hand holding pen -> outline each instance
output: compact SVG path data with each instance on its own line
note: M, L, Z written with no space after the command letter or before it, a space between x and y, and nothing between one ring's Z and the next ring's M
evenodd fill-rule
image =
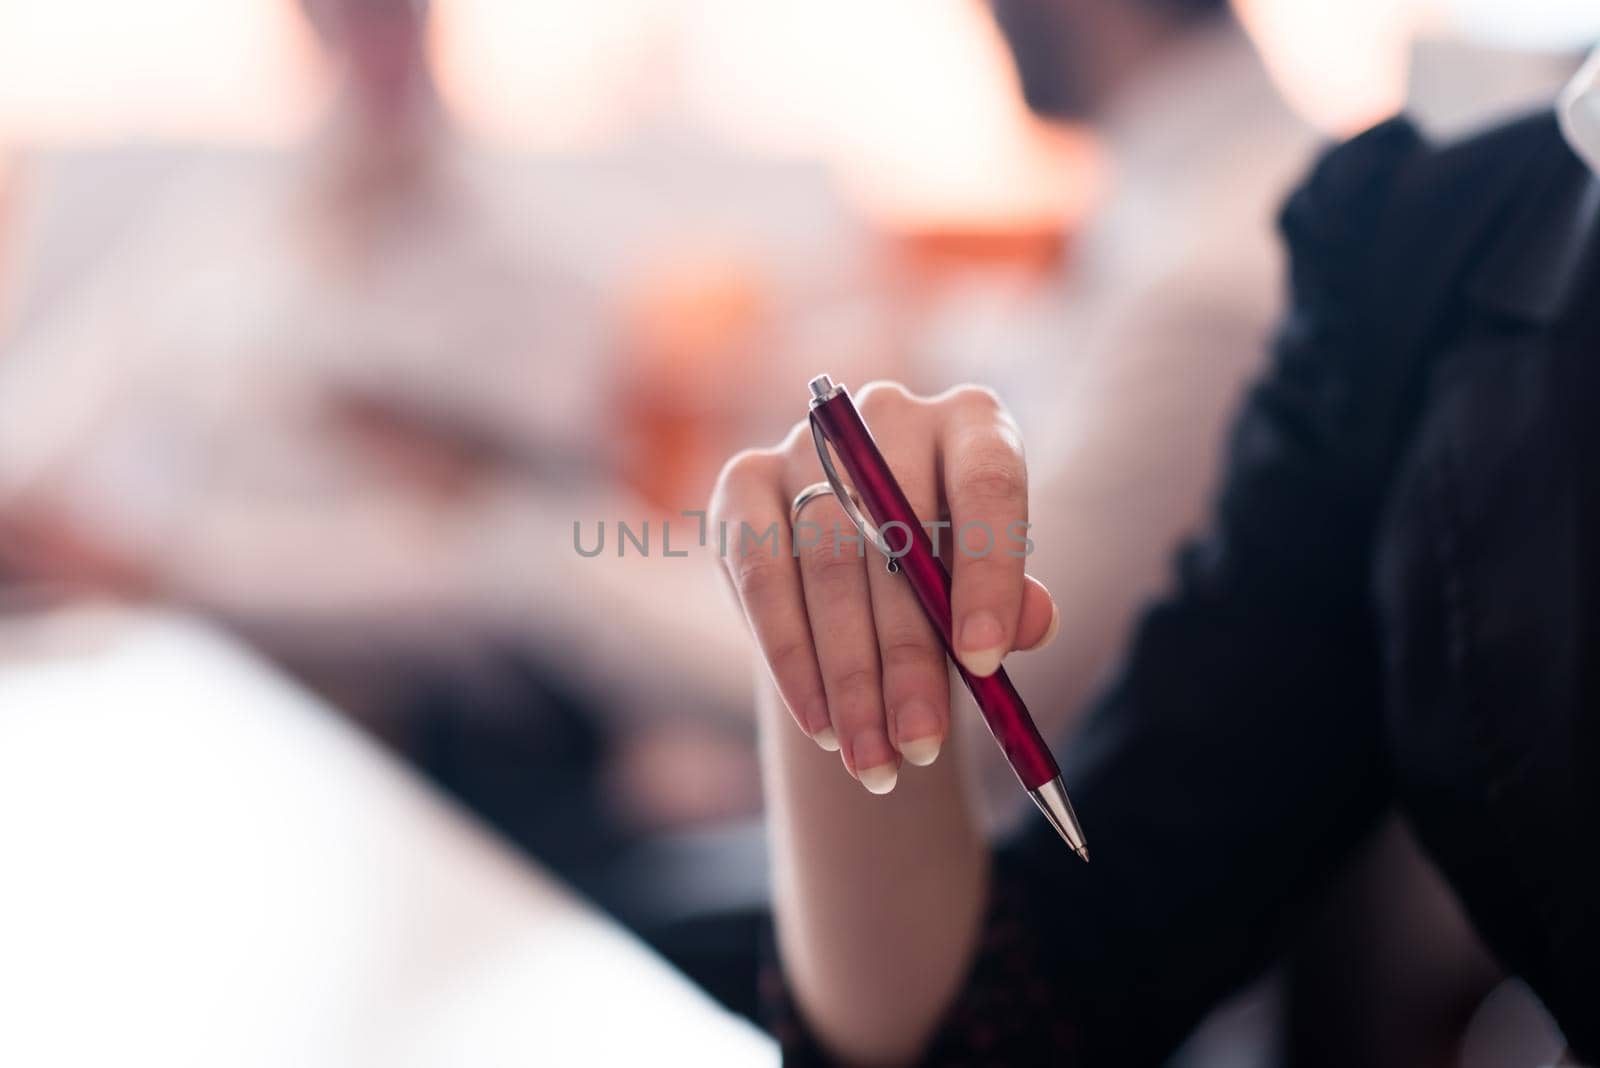
M839 750L846 768L869 792L888 793L898 780L901 759L923 766L935 761L950 729L947 649L1022 783L1067 843L1087 860L1087 849L1050 754L999 661L1012 650L1036 648L1053 638L1059 616L1047 590L1025 574L1026 470L1017 429L991 392L969 386L926 400L890 384L862 389L859 414L846 391L823 377L812 382L812 415L778 449L744 452L725 467L712 508L731 531L780 529L780 544L752 546L732 534L724 561L780 695L799 725L820 747ZM953 568L953 579L930 550L926 520L948 516L939 552Z

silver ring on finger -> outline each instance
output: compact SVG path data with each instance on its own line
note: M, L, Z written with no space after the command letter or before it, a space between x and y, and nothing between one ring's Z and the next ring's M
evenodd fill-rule
M791 503L790 522L791 530L798 527L801 511L806 505L823 496L831 496L838 500L853 524L885 555L887 572L897 574L900 570L898 561L883 544L877 530L866 521L858 503L848 488L844 488L843 494L829 481L820 481L808 485L798 492Z
M820 497L834 495L833 487L827 481L819 481L806 486L799 491L792 500L790 514L792 528L798 523L801 512L805 506Z

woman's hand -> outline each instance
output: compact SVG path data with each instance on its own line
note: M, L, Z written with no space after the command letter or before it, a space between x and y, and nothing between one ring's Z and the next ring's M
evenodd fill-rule
M901 757L922 766L934 762L949 732L949 678L944 647L903 576L888 572L877 550L862 545L841 506L829 495L811 501L791 528L789 510L796 493L823 478L808 424L802 421L777 447L741 452L722 469L710 508L714 530L727 532L722 559L780 694L800 728L824 749L838 750L848 771L872 793L887 793L896 783ZM1017 427L992 391L967 385L929 399L915 396L899 384L879 382L863 388L854 399L913 508L924 521L949 521L929 532L953 573L953 612L956 652L971 673L987 677L1012 650L1037 648L1053 638L1059 616L1047 590L1024 573L1028 475Z

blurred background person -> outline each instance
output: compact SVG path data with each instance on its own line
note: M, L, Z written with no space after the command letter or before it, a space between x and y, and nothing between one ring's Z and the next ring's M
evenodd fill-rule
M509 159L483 151L447 104L437 76L438 24L430 5L402 0L314 0L299 6L327 92L311 134L279 152L197 145L94 149L75 158L23 160L24 223L5 236L19 295L0 350L0 559L11 589L140 599L220 619L311 683L591 896L640 924L676 892L759 895L763 867L748 835L721 867L690 851L687 887L620 859L667 831L757 815L745 643L697 569L665 555L663 519L676 521L675 548L694 544L697 524L676 514L699 503L728 444L790 416L790 393L771 384L801 380L819 358L859 379L897 370L902 338L926 301L908 286L898 238L870 229L805 156L764 161L685 128L675 105L648 111L621 147ZM999 39L978 8L952 3L933 22L938 48L905 51L912 85L990 101L963 124L942 123L939 153L961 145L951 129L1033 129L1003 73ZM971 213L903 163L862 166L879 200L917 203L886 232ZM859 55L878 61L884 32L922 11L903 5L891 19L850 16ZM206 46L153 0L148 20L179 60ZM752 33L732 7L684 17L690 29ZM621 523L654 526L653 553L621 553ZM612 533L597 559L574 552L574 528ZM1066 182L1046 196L1046 229L1059 232ZM845 6L805 17L831 36ZM91 4L72 36L103 32ZM791 88L801 100L816 83L801 76ZM979 183L982 204L1006 199Z
M440 102L430 61L428 5L407 0L310 0L303 7L333 85L327 111L310 141L293 153L204 155L172 166L137 219L54 306L31 309L0 357L3 564L10 584L161 601L224 620L333 698L584 888L604 896L604 869L635 832L625 813L649 813L656 824L755 807L752 777L741 772L745 680L741 646L694 630L726 609L679 561L652 557L582 559L573 550L573 526L659 523L658 511L623 479L618 451L619 328L600 289L525 228ZM627 776L630 730L670 724L675 770L698 791L658 774ZM688 624L666 610L701 603Z

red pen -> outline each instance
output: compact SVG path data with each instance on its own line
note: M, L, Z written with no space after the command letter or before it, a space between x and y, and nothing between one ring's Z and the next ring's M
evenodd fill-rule
M971 675L954 655L951 576L933 550L930 538L900 488L844 386L823 375L811 380L810 422L822 466L833 492L864 538L888 556L890 570L905 574L926 616L934 623L960 676L971 693L990 730L1025 789L1068 846L1087 862L1086 840L1072 808L1055 761L1018 692L1002 668L986 678ZM856 492L844 484L829 455L830 444Z

